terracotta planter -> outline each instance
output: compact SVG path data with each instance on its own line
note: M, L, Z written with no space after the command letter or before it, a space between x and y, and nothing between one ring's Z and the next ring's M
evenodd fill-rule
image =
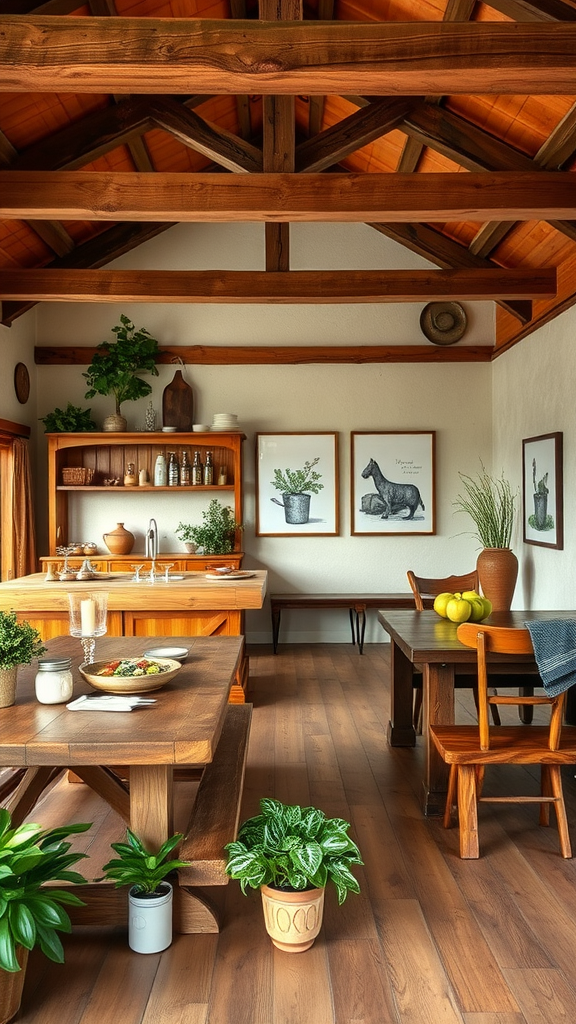
M0 707L7 707L12 706L15 702L17 676L18 666L14 666L6 669L0 669Z
M0 971L0 1024L5 1024L17 1014L20 1007L27 966L29 951L21 946L17 946L16 951L17 959L22 969L18 972L13 972Z
M117 555L129 554L134 546L135 539L133 534L129 531L125 529L123 523L118 523L115 529L103 535L103 540L111 553Z
M304 951L311 947L319 932L322 922L324 898L324 888L320 888L301 891L282 891L263 884L261 891L266 928L275 946L283 951L295 953Z
M480 553L477 560L477 570L482 592L486 598L491 601L493 612L510 611L518 573L518 561L516 555L508 548L485 548Z

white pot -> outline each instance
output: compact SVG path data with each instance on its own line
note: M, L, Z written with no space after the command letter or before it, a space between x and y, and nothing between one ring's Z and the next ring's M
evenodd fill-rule
M192 554L196 553L198 546L196 543L192 542L184 542L184 545L187 552Z
M158 894L146 895L129 890L129 927L128 936L130 949L140 953L155 953L163 950L170 946L172 939L172 918L173 888L169 882L161 882Z

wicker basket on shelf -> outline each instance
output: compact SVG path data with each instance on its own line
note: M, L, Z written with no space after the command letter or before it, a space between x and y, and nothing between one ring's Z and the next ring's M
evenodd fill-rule
M62 474L63 484L77 486L90 484L94 475L94 470L84 467L64 467L62 470Z

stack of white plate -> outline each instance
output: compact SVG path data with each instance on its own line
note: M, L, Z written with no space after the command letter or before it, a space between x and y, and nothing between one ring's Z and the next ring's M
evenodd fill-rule
M238 418L236 414L226 413L214 413L211 430L216 431L234 431L239 429L238 424Z

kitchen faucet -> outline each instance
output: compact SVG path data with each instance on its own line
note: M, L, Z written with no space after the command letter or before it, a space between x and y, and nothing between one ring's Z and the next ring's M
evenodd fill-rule
M158 534L157 525L155 519L150 519L148 530L145 535L145 557L150 558L154 560L158 554Z

